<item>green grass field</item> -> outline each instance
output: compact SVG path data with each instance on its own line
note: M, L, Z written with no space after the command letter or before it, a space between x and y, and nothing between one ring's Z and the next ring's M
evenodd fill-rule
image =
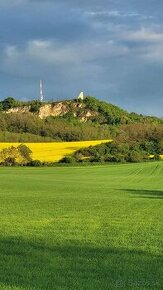
M163 197L163 161L153 163L83 167L72 168L68 167L44 168L0 168L0 289L31 289L81 290L144 289L163 289L161 278L163 274L161 269L162 261L161 257Z

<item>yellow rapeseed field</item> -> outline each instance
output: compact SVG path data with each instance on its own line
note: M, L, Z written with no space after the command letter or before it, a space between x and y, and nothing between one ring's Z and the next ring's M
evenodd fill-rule
M62 158L80 149L81 148L85 148L90 146L94 146L102 143L111 142L111 140L97 140L93 141L87 141L67 142L60 142L40 143L23 143L31 149L33 153L32 156L33 160L37 160L49 162L58 161ZM16 147L20 145L20 143L6 143L2 142L4 143L0 143L0 150L11 146L15 146Z
M148 157L152 159L152 158L155 156L151 154L151 155ZM160 155L160 156L163 161L163 155Z

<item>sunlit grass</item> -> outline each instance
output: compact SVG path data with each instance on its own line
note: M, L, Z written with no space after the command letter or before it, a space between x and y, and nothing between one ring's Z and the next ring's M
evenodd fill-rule
M38 290L42 289L57 290L107 290L122 289L126 290L139 289L162 289L163 282L162 263L162 238L163 221L162 217L163 205L163 162L148 163L87 167L21 168L0 168L0 290Z

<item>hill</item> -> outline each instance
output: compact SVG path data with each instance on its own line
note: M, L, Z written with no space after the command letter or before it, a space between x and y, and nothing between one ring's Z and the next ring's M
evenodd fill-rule
M54 102L40 103L37 99L30 102L21 102L10 97L0 102L0 138L1 142L12 142L21 140L21 142L38 142L61 141L97 140L115 138L123 129L123 131L135 124L140 124L142 129L148 127L149 132L151 127L162 128L163 120L157 117L145 116L134 113L130 113L114 105L96 99L92 97L85 97L84 101L73 99L75 100L66 100ZM19 136L13 135L14 133L19 134Z
M18 101L12 98L8 98L0 102L0 111L8 114L15 113L13 114L24 113L22 114L31 113L37 115L40 119L45 119L50 116L57 117L72 118L76 118L81 121L85 122L90 120L90 121L102 124L116 125L133 123L137 122L150 123L156 122L157 123L163 123L163 120L153 116L144 116L140 114L133 113L129 113L119 107L114 105L97 99L93 97L86 97L83 101L75 99L52 102L46 103L42 103L36 100L29 102L24 102Z

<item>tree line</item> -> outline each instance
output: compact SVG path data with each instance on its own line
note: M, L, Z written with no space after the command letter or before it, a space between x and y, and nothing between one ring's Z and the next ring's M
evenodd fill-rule
M0 132L7 132L25 134L29 134L26 137L26 142L31 142L33 142L33 135L38 136L45 138L49 137L53 141L71 141L90 140L103 139L107 139L111 137L110 131L108 126L96 124L91 122L81 122L77 119L69 119L62 117L49 117L45 119L40 119L37 115L29 113L24 114L20 113L14 114L15 113L8 114L0 113ZM48 138L48 140L44 139L43 141L50 141ZM22 142L25 142L23 139L22 138ZM9 133L7 138L9 139ZM12 134L10 138L12 139ZM12 142L12 140L8 141Z
M161 155L163 155L163 126L159 124L159 126L147 124L133 124L126 126L121 126L114 139L113 142L105 143L87 148L80 149L70 156L65 157L59 162L67 163L71 163L80 162L84 163L89 162L139 162L153 160L161 160Z

